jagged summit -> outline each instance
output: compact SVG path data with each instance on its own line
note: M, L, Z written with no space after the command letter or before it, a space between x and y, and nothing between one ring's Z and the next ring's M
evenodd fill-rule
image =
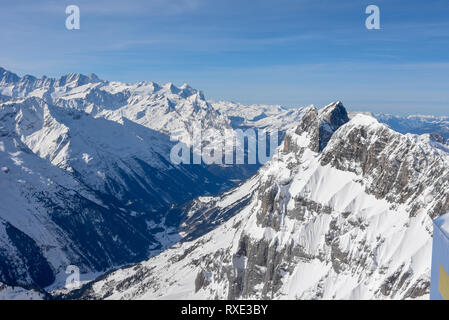
M147 261L131 267L118 270L83 288L81 298L136 299L403 299L427 298L429 292L431 243L431 219L449 211L449 152L437 147L425 136L398 133L371 117L361 115L349 120L342 104L337 102L318 110L312 107L303 108L295 128L288 131L279 151L255 176L236 188L218 197L201 198L186 206L185 213L189 217L226 219L216 229L199 238L184 242ZM80 298L75 293L71 298Z
M55 80L55 85L58 86L64 86L70 84L74 84L77 86L81 86L86 84L93 83L101 82L101 81L96 75L91 73L87 76L82 74L76 73L70 73L68 74L63 76L57 79L53 79L51 80Z
M0 67L0 84L5 84L18 82L20 79L20 77L14 73L11 72Z
M168 83L160 85L154 82L146 82L142 81L134 84L127 84L119 82L110 82L101 80L94 74L85 75L77 73L70 73L57 79L44 77L40 79L28 75L21 78L14 76L5 70L2 82L0 82L0 101L5 101L9 99L19 99L35 97L42 99L47 103L66 109L74 110L119 121L123 116L148 128L154 129L169 135L175 132L180 133L179 140L190 143L190 124L200 120L203 124L203 129L214 128L220 131L230 128L230 121L226 116L222 115L209 104L200 90L195 89L186 84L178 87L172 83Z
M437 135L401 134L371 116L356 115L350 119L343 104L338 101L319 109L312 106L298 109L261 105L246 106L227 102L208 102L199 91L188 86L147 82L132 84L102 81L93 75L68 74L58 79L26 75L18 80L6 70L0 68L0 187L0 265L0 282L45 286L54 280L65 281L65 266L75 264L84 272L103 271L156 256L129 268L117 269L77 293L86 298L189 298L320 299L425 298L428 293L431 219L449 211L449 149ZM221 194L216 194L229 180L216 175L213 166L174 165L169 156L171 148L176 142L169 138L175 132L187 142L192 126L199 122L205 130L210 129L261 128L285 131L285 138L272 159L251 176L237 171L242 184Z
M306 132L310 135L310 148L316 152L321 152L326 146L333 133L343 125L349 121L348 115L346 110L341 102L334 102L319 110L312 106L302 109L303 116L300 118L299 123L296 129L296 133L299 134Z
M342 102L338 101L330 104L326 106L320 110L320 118L325 121L327 121L330 126L335 130L341 126L349 121L348 114Z
M94 73L89 73L88 78L93 81L101 81L101 79Z
M164 222L163 216L171 205L183 203L199 195L217 192L233 183L227 179L210 172L207 167L174 165L170 160L170 151L175 142L170 140L170 134L177 130L188 136L191 123L200 119L205 128L217 128L221 130L229 126L226 116L220 115L200 96L185 96L164 90L148 83L128 85L117 82L99 82L96 76L71 73L58 79L25 77L16 82L0 82L0 186L9 192L0 192L0 283L46 286L62 275L69 264L77 265L83 273L100 271L126 263L140 261L170 245L181 237ZM47 278L38 279L35 275L46 272Z
M170 82L165 84L164 83L163 88L169 91L170 93L177 94L180 92L180 91L181 90L172 83Z
M93 72L88 75L84 75L79 73L70 73L59 78L49 78L44 76L40 79L32 75L27 74L22 77L20 77L16 74L1 67L0 68L0 83L5 84L11 84L21 82L29 83L32 82L37 82L41 83L48 82L52 82L59 86L62 86L75 81L77 85L83 85L89 83L93 83L102 81Z

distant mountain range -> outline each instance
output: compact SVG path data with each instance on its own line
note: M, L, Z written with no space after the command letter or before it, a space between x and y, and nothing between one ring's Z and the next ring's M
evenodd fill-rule
M17 75L0 67L0 284L0 297L51 298L52 294L64 298L199 298L203 299L226 298L304 299L337 298L424 298L428 296L432 228L431 219L449 211L449 135L448 118L421 116L399 117L380 114L347 113L342 103L335 102L319 110L312 106L295 109L264 105L246 106L238 103L207 101L202 92L185 85L178 87L170 83L161 85L149 81L132 84L104 81L93 75L70 74L57 79ZM281 130L281 140L273 159L264 165L175 165L170 160L170 149L179 141L189 145L193 122L222 133L228 130L259 128L269 132ZM51 291L64 285L67 265L76 265L87 278L118 269L72 292Z
M98 299L350 299L384 299L427 298L429 290L432 226L431 219L449 211L449 148L430 136L404 135L394 131L370 116L356 115L350 120L342 104L334 103L320 110L310 107L301 109L301 116L294 129L288 130L285 138L274 158L245 183L217 197L200 198L188 207L189 217L199 216L222 221L213 231L195 239L179 244L148 260L130 268L120 269L68 295L69 298Z
M159 85L152 82L129 84L103 81L94 75L69 74L58 79L44 77L40 79L27 75L22 77L0 68L0 159L2 191L0 195L0 233L1 245L0 280L6 284L45 287L55 282L59 283L66 277L65 268L71 264L77 265L83 273L93 273L148 258L176 242L181 238L172 224L177 225L183 217L166 222L166 215L169 210L200 195L212 195L233 185L237 177L240 181L254 173L258 166L240 166L220 168L202 165L174 165L170 160L170 150L176 142L171 139L172 134L185 143L189 143L190 124L199 120L203 129L231 130L231 120L208 103L201 92L185 85L178 88L171 84Z
M397 116L388 114L364 112L361 113L375 117L379 122L387 124L391 128L396 131L404 134L408 133L419 134L434 133L440 135L446 142L449 138L449 116L416 115L404 116ZM351 115L359 114L357 112L352 112Z

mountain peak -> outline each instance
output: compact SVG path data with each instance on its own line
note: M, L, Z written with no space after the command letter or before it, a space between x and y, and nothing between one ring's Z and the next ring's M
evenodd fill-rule
M84 85L89 83L93 83L101 81L95 74L91 73L87 76L83 74L77 73L70 73L67 75L61 77L58 80L61 86L74 82L78 85Z
M0 83L11 83L18 82L20 79L20 77L16 74L9 71L1 67L0 68Z
M342 102L338 101L330 104L326 106L322 109L320 111L320 118L330 124L333 130L337 129L341 126L349 121L348 113L347 112Z
M88 76L89 79L93 81L100 81L100 78L94 73L90 73Z
M303 109L303 116L295 132L300 135L304 132L307 132L311 140L310 149L316 152L321 152L326 146L334 132L349 121L349 118L347 112L342 103L338 101L330 104L319 110L312 106Z
M171 82L165 84L164 83L163 88L169 91L170 93L177 94L180 92L180 89L177 87Z

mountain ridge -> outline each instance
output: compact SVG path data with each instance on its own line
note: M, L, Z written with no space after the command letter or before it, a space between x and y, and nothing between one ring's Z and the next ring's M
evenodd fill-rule
M8 191L0 195L0 245L5 263L0 265L0 281L5 283L4 292L21 295L26 288L54 288L63 285L65 266L75 263L85 273L105 272L114 268L119 269L63 297L90 298L179 298L224 299L257 298L274 299L295 298L313 299L328 298L424 298L428 293L431 219L449 211L448 178L448 143L428 126L421 127L424 135L401 133L377 117L349 114L339 100L319 109L312 106L297 109L260 105L246 106L236 103L207 101L202 92L185 84L177 88L171 83L140 82L133 84L103 81L94 76L70 74L57 79L20 77L0 68L0 181ZM191 146L192 131L198 127L215 130L205 141L213 141L214 135L239 129L281 130L283 139L272 159L262 167L205 166L173 165L169 160L170 147L179 142ZM32 259L28 259L21 242L28 244ZM399 131L416 130L404 125ZM129 268L119 268L130 263L139 263ZM240 183L232 188L235 176ZM444 118L438 124L442 130Z
M319 118L320 113L312 108L304 109L298 129L288 131L286 138L272 160L259 170L257 175L219 200L225 203L234 203L255 191L246 204L214 230L192 241L181 243L155 257L132 267L118 270L104 278L86 285L81 291L71 293L67 297L94 299L295 299L387 299L424 298L429 294L432 217L448 211L443 199L447 198L448 156L445 145L411 134L403 135L392 130L372 117L358 116L335 129L324 148L319 149L319 133L320 121L310 121ZM424 158L419 167L404 161L398 170L407 167L411 173L406 176L414 183L423 184L420 177L431 172L436 181L426 193L409 193L401 175L396 173L394 181L386 180L387 190L372 178L384 164L365 155L376 148L383 151L371 156L379 160L387 154L394 163L404 152ZM422 204L421 208L413 207L415 200ZM416 143L416 148L408 149L408 143ZM355 143L353 149L345 146ZM391 154L390 147L397 151ZM388 173L388 166L382 171ZM388 143L391 134L392 142Z

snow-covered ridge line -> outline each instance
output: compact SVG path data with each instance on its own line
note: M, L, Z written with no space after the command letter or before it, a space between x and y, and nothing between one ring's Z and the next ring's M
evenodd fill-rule
M99 87L104 90L111 93L116 93L128 89L132 90L134 95L143 94L151 94L156 92L177 94L181 96L186 97L196 94L202 95L201 91L194 89L187 84L177 87L172 83L159 84L151 81L142 81L132 84L110 81L101 80L98 76L92 73L88 75L84 75L79 73L70 73L57 78L52 78L45 76L38 78L31 75L25 75L21 77L0 67L0 87L4 97L10 97L10 98L42 95L42 91L48 90L51 91L59 91L51 88L65 88L65 92L61 89L61 93L65 93L66 98L70 96L75 97L76 93L80 93L88 89ZM66 91L71 91L69 95Z
M211 196L250 176L258 167L217 167L174 165L170 160L170 150L174 143L170 138L174 134L182 141L191 135L192 123L198 123L203 129L232 130L230 118L214 109L200 91L185 85L177 87L170 83L162 85L152 82L140 82L133 84L103 81L94 75L69 74L56 79L45 77L40 79L28 75L21 77L0 68L0 182L7 191L0 193L0 246L3 264L0 261L0 280L10 285L28 285L54 288L64 283L65 269L70 264L77 265L82 273L91 274L129 263L140 261L160 252L185 236L196 237L220 223L215 217L229 218L225 212L208 211L208 219L199 219L197 215L188 218L182 210L168 220L167 213L200 195ZM31 264L19 244L24 242L29 243L36 264ZM180 226L185 221L200 222L198 228Z
M226 127L227 120L210 107L199 92L186 85L178 88L170 84L161 86L146 82L130 85L101 81L96 77L71 74L57 79L39 79L29 76L19 77L2 69L0 73L1 102L0 107L0 183L4 192L0 193L0 246L1 250L0 281L13 285L32 285L43 288L55 281L64 284L65 268L70 264L76 265L83 274L102 271L125 264L142 260L158 252L180 239L179 233L164 222L164 215L170 206L183 203L199 195L213 194L231 185L225 178L215 175L203 166L175 166L168 160L172 143L167 133L177 130L188 133L190 119L201 119L206 126ZM26 242L33 251L26 254L20 244Z
M424 134L428 133L431 134L433 133L439 135L447 141L449 138L449 116L418 115L420 114L405 116L400 116L388 114L365 112L351 112L349 116L353 116L357 114L366 114L375 118L379 121L386 124L394 130L404 134L407 133Z
M0 281L10 284L46 286L53 281L63 284L66 265L76 264L86 273L103 272L111 268L157 256L132 268L122 269L91 285L85 293L88 297L129 298L374 298L423 298L428 292L428 246L431 233L430 218L449 210L447 144L426 127L420 127L428 135L400 134L371 117L358 116L350 120L341 102L334 102L319 110L312 106L298 109L287 109L277 106L251 106L222 102L208 102L200 91L187 86L161 85L151 82L131 84L103 81L94 77L71 75L49 80L27 76L20 78L1 69L0 74L0 182L7 191L0 194ZM192 131L192 123L198 123L204 129L229 130L248 127L287 131L286 137L272 160L253 177L232 190L216 195L233 177L242 180L251 175L249 168L191 166L175 165L168 160L174 134L186 142ZM30 264L21 243L27 243L37 264Z
M102 279L87 285L82 292L82 298L133 299L237 299L420 299L428 297L429 285L432 222L431 218L449 211L449 158L446 146L425 136L399 134L370 116L357 116L350 121L340 103L335 103L319 111L312 107L303 109L298 126L287 132L286 138L272 160L263 167L251 181L251 189L255 193L228 220L214 230L196 240L178 245L145 262L129 268L121 269ZM214 201L226 202L230 196L235 203L237 194L244 200L249 187L242 185L219 200L201 199L205 202ZM70 297L78 297L76 292Z

